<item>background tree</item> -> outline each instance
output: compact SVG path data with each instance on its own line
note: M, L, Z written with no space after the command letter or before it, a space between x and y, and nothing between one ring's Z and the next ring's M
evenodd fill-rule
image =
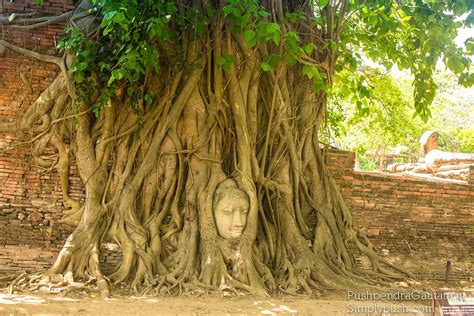
M458 79L451 73L442 69L438 69L434 74L434 79L438 84L437 94L431 107L432 117L426 122L419 122L424 130L438 130L440 133L439 145L444 151L474 153L474 114L472 110L474 103L474 91L470 88L465 88L456 84ZM401 89L409 91L409 77L401 77L397 80Z
M437 60L442 58L466 86L472 83L472 76L467 70L470 62L453 43L457 26L473 24L471 1L301 1L119 1L82 1L75 12L69 14L71 25L59 46L64 53L62 57L43 56L0 41L7 48L59 65L61 73L18 122L0 124L0 132L34 131L38 161L46 145L52 144L60 154L56 168L61 175L66 217L64 221L76 226L50 270L45 273L40 285L59 278L70 284L86 274L91 275L104 296L109 294L108 283L99 266L100 243L110 239L120 246L124 258L108 278L115 283L129 280L134 287L145 286L163 291L194 291L200 289L241 290L260 295L279 291L287 293L314 293L329 288L358 288L405 278L408 274L378 256L369 240L354 227L350 212L325 168L319 142L318 132L336 76L346 71L355 73L363 53L385 65L394 63L411 71L415 77L414 101L417 113L427 117L436 87L431 77ZM245 229L240 237L226 239L218 235L213 212L216 187L226 178L232 178L247 197L248 209ZM69 197L67 171L73 155L86 190L86 201L82 204ZM357 106L362 107L369 92L360 78L347 78L339 87L355 93ZM373 265L371 270L360 270L354 259L355 252L368 257ZM462 20L455 19L466 12L470 13ZM55 16L44 23L61 19ZM314 213L315 223L308 221Z
M322 125L321 136L322 140L341 149L355 151L357 155L356 159L359 167L364 170L373 170L386 167L381 162L387 162L380 155L399 153L396 162L404 163L409 162L416 162L420 157L419 139L423 132L429 130L435 130L441 133L439 143L440 149L451 152L474 152L473 139L474 112L470 111L474 104L474 95L472 89L458 85L456 76L441 69L437 69L434 73L434 79L438 86L437 93L430 108L431 116L426 122L416 114L413 105L413 77L407 72L388 71L381 68L375 68L363 67L358 70L365 79L366 85L370 92L370 97L364 107L357 107L355 97L348 91L338 91L338 82L335 82L332 96L329 102L326 123ZM345 76L350 77L351 73Z
M408 84L408 90L402 90L388 73L383 73L380 69L372 68L364 68L360 70L366 81L367 88L370 89L370 97L365 105L361 107L356 105L357 99L348 91L337 92L337 82L328 108L327 119L327 124L322 127L322 139L327 142L339 148L356 152L356 159L359 167L364 170L373 170L380 167L379 159L370 155L391 153L402 148L408 163L410 159L417 160L419 152L418 140L423 131L424 123L419 116L414 115L415 111L408 95L410 87Z

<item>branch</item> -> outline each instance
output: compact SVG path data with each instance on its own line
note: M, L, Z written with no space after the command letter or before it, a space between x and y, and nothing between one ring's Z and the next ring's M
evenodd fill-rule
M69 11L67 12L57 16L51 16L49 17L37 18L36 21L34 19L33 22L40 22L28 25L21 25L15 24L14 27L24 29L33 29L38 28L42 26L47 26L47 25L63 21L65 20L73 14L73 11ZM46 19L45 21L41 22L40 23L41 19ZM28 18L25 22L29 22ZM19 23L20 21L16 22Z
M4 46L24 55L44 62L57 64L56 65L60 68L62 63L62 58L60 57L53 56L41 54L30 50L26 49L20 47L3 40L0 40L0 46Z
M357 9L354 10L348 13L345 19L344 18L339 26L339 29L342 30L342 29L345 25L347 21L348 22L352 16L353 15L361 8L364 3L365 5L366 0L362 0L360 4L358 5Z
M54 16L49 16L34 18L25 18L15 21L15 18L19 15L13 14L8 17L4 17L0 18L0 24L12 24L13 27L23 29L33 29L64 21L71 17L72 20L76 20L82 18L83 18L91 14L90 12L86 11L78 14L74 14L74 11L69 11L60 15ZM26 25L18 25L21 23L26 23ZM27 24L32 23L34 24Z
M34 59L49 63L54 63L59 67L61 71L64 76L68 93L73 99L74 95L74 89L71 76L71 73L69 73L68 68L66 64L66 54L62 57L51 56L49 55L45 55L29 50L20 47L0 39L0 48L3 46L11 49L17 52Z
M342 8L340 10L338 17L337 24L335 32L335 36L338 40L340 32L343 20L347 10L348 2L349 1L344 1Z
M10 16L6 17L0 17L0 24L3 24L10 23L16 19L18 17L26 18L30 17L34 15L34 13L11 13Z
M20 119L16 122L4 123L0 123L0 132L15 132L23 130L25 131L31 129L36 121L44 115L50 110L54 103L60 95L64 87L64 80L61 74L56 78L40 95L28 108L22 115ZM47 128L45 132L40 133L42 136L47 130Z
M104 111L104 124L102 130L103 133L102 136L105 139L109 138L113 136L115 119L115 106L114 101L110 98L107 103L106 107ZM98 162L104 164L105 166L108 162L110 153L110 146L107 146L108 143L104 142L99 142L96 147L96 155ZM115 95L118 97L122 94L121 91Z

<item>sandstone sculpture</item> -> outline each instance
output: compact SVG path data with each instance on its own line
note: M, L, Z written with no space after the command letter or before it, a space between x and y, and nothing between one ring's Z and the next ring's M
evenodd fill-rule
M246 225L249 206L249 199L246 193L238 187L236 182L230 178L221 182L217 187L213 197L213 213L217 229L220 236L226 239L237 238L241 236Z
M447 178L467 181L469 177L469 166L474 164L474 154L468 153L457 153L438 150L438 142L439 134L434 131L426 131L420 139L420 153L422 157L418 163L394 164L387 166L387 171L396 173L405 172L411 175L435 178Z

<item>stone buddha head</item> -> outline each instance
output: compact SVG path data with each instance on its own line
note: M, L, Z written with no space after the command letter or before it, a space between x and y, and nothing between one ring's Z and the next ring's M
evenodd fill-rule
M237 238L241 236L246 225L249 208L249 200L248 196L244 191L240 189L235 181L231 179L227 179L218 184L213 196L213 213L217 229L220 236L226 239Z

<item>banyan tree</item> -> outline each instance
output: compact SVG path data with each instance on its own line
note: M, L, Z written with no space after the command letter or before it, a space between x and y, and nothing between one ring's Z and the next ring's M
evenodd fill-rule
M1 47L56 65L60 70L58 76L17 121L0 123L0 132L29 134L34 145L35 162L46 167L54 167L60 175L64 206L64 222L75 227L51 268L31 283L50 284L59 279L70 285L77 285L86 276L95 281L102 294L108 296L110 284L127 282L137 289L156 289L160 291L238 290L258 295L277 293L317 293L327 289L372 286L410 278L409 273L381 258L367 237L355 227L350 211L325 166L318 135L325 121L331 95L337 91L353 95L355 106L363 110L370 90L357 68L369 57L389 69L393 64L414 74L414 99L417 113L427 118L436 87L431 77L437 62L441 58L466 86L473 82L466 53L472 52L472 41L462 49L454 44L457 27L472 25L472 1L319 0L315 1L265 0L223 1L153 0L85 0L76 4L75 12L25 22L32 28L67 19L68 25L56 56L42 55L0 40ZM102 272L99 261L104 241L117 243L123 258L108 276ZM75 200L69 196L68 169L74 161L85 188L84 201ZM360 269L354 256L365 256L371 261L371 269ZM44 157L46 148L54 148L58 157L54 165Z

